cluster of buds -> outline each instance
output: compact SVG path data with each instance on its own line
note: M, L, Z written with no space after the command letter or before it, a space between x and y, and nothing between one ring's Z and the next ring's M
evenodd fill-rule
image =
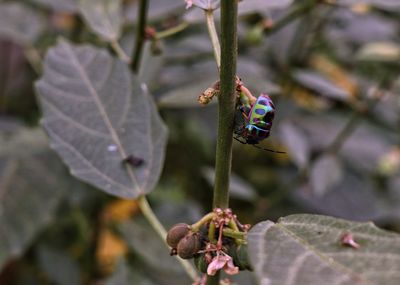
M216 208L214 211L206 215L196 223L192 225L181 223L175 225L168 231L167 242L171 248L171 255L177 255L184 259L189 259L194 258L194 262L198 270L209 275L215 275L217 271L223 270L230 275L236 274L241 270L252 270L247 254L246 235L251 225L242 225L238 220L236 216L231 209L224 209Z

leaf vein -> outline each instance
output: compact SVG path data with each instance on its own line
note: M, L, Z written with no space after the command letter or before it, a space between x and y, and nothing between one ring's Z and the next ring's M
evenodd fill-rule
M90 128L82 124L77 121L66 115L55 105L51 103L43 96L42 95L42 100L44 104L48 105L48 107L52 109L55 113L61 117L62 118L57 118L56 116L50 120L50 116L43 120L46 122L50 122L54 121L59 120L59 119L64 120L73 125L84 132L90 133L92 135L99 137L110 139L111 137L110 135Z

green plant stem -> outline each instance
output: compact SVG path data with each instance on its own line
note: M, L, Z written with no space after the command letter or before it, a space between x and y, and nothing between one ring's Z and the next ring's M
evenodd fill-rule
M355 129L361 117L361 113L356 111L354 111L345 125L341 130L327 149L327 152L334 153L334 154L338 152L346 140L352 133Z
M326 152L329 152L335 154L339 151L345 142L358 126L358 124L361 120L363 116L374 109L382 98L383 97L381 93L383 92L381 89L383 83L380 83L376 88L371 97L371 99L366 100L364 108L360 108L356 107L348 120L344 126L334 139L331 144L327 147Z
M220 277L220 271L217 271L215 275L213 276L207 276L207 283L205 284L210 285L219 285ZM229 0L231 1L233 0Z
M210 242L212 243L216 243L215 240L215 233L216 227L214 223L210 223L210 225L208 231L208 237Z
M157 40L159 40L173 35L182 31L188 27L189 25L188 23L184 22L182 22L182 23L176 26L166 30L162 31L156 33L155 38Z
M214 212L211 212L202 217L199 221L192 225L191 226L192 231L196 231L195 232L199 231L200 227L205 224L212 220L215 216L216 216Z
M141 196L138 200L139 206L144 217L145 217L156 232L161 238L163 240L167 247L169 247L166 242L166 238L167 232L154 213L147 200L145 196ZM189 262L178 257L176 257L177 259L190 277L195 282L198 278L197 272Z
M240 239L244 240L246 237L246 233L244 232L236 231L228 228L224 228L223 231L224 236L230 237L236 239Z
M221 49L215 25L214 18L213 10L207 10L209 11L205 11L207 26L210 37L212 44L214 55L218 70L220 70L221 62Z
M213 202L213 208L218 207L223 209L228 207L229 203L229 182L231 170L234 116L236 96L235 92L236 86L236 71L237 49L237 0L221 0L221 57L220 80L220 94L218 99L219 103L218 108L218 132L216 154L216 167L215 182Z
M145 40L145 31L147 19L147 13L149 0L140 0L139 4L138 15L138 21L136 29L136 40L135 47L133 52L132 59L131 68L134 73L138 73L139 71L140 62L143 50L143 48Z

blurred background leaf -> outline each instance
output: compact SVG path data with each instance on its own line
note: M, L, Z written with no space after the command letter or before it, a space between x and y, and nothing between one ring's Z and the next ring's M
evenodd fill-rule
M84 0L79 2L79 9L83 16L92 30L107 41L115 41L119 38L121 29L122 21L121 4L121 0L112 1L102 0Z
M155 190L148 197L158 216L167 227L178 222L193 222L211 209L217 114L216 102L200 109L196 97L217 80L218 76L202 10L195 8L186 10L184 1L150 0L148 27L158 35L181 26L180 31L170 36L146 41L140 72L133 80L124 66L117 59L108 41L117 41L127 55L131 55L135 40L138 0L117 1L113 13L105 16L90 5L94 2L104 8L105 1L47 0L7 0L0 3L0 125L2 140L0 146L0 185L4 185L4 177L16 162L16 171L3 199L0 234L5 242L0 245L0 284L60 284L69 273L81 284L164 284L169 277L177 283L186 281L181 272L168 269L169 263L157 268L157 260L142 248L147 246L154 247L152 254L168 254L139 213L136 201L117 198L75 181L63 168L55 155L46 147L47 141L43 135L35 135L41 115L32 82L45 77L51 95L64 91L80 96L82 79L78 76L69 56L59 56L57 42L60 37L66 38L73 51L86 50L89 56L97 55L87 69L97 88L110 96L105 105L122 111L119 93L130 94L133 102L148 88L169 130L164 167L160 177L165 139L163 126L142 111L128 112L137 123L126 135L124 145L136 157L151 145L158 160L154 169L145 163L134 171L151 172L147 191ZM399 160L400 69L398 51L400 40L399 3L388 0L341 0L329 4L325 1L278 1L246 0L239 3L238 41L239 45L238 75L256 97L262 92L269 93L277 109L270 137L262 143L261 147L284 151L288 154L271 154L234 141L230 205L243 223L254 224L262 220L276 221L281 217L296 213L322 214L359 221L370 220L387 229L400 232L400 166ZM97 158L98 168L110 172L126 173L120 155L108 157L107 144L96 153L93 140L84 142L78 146ZM68 114L80 111L85 105L81 102L68 109L62 96L49 99ZM60 135L78 138L79 131L69 132L70 126L58 117L53 117ZM253 273L245 272L234 279L237 284L255 284ZM42 71L44 54L57 52L57 60L46 62ZM97 122L95 112L85 117L92 130ZM154 120L153 134L143 132L145 126ZM113 88L101 88L101 81L109 83ZM55 261L43 262L45 254ZM63 76L75 76L76 80L68 81ZM139 240L143 236L150 237L148 241ZM81 58L80 67L88 62ZM159 143L148 144L160 137ZM219 24L219 9L215 16ZM165 256L170 264L174 260Z
M31 130L19 128L10 132L1 131L0 141L0 178L0 234L2 242L0 246L0 265L4 265L7 260L21 255L42 229L55 219L55 212L61 200L75 186L73 180L67 178L67 174L61 162L50 150L45 135L41 130L35 129Z

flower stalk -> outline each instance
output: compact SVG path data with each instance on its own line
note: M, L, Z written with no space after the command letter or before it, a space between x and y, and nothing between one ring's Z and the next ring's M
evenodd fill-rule
M234 116L236 100L236 71L237 49L237 14L238 0L221 0L221 45L220 47L213 20L212 11L206 11L207 24L210 35L216 61L220 71L220 93L218 97L218 132L216 154L216 166L215 181L213 201L213 208L227 209L229 205L229 183L231 168L234 121ZM220 280L219 270L214 276L208 276L206 285L218 285Z
M236 71L237 49L237 11L238 1L224 0L221 3L221 55L220 78L220 94L218 98L218 131L216 155L216 168L213 204L213 208L228 208L229 204L229 181L231 169L232 153L234 118L236 99Z

